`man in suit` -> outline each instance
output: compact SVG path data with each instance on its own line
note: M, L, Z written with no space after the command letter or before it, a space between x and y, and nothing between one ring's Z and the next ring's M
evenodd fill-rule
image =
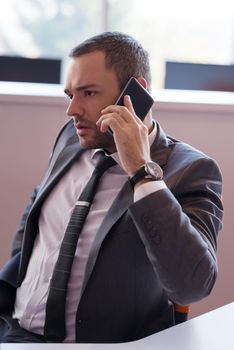
M136 115L129 96L124 96L124 106L115 105L116 100L126 82L133 76L149 91L151 80L148 54L136 40L125 34L108 32L96 36L75 47L70 54L71 62L64 90L69 99L67 114L70 118L57 137L52 153L48 170L41 184L33 192L31 204L26 208L15 236L11 258L0 272L0 330L2 342L47 342L52 341L45 334L53 327L60 337L56 322L51 326L45 325L47 314L55 310L47 310L51 280L62 241L75 203L95 167L101 149L115 160L116 164L107 170L102 176L93 202L79 238L66 291L65 322L66 334L58 341L67 342L120 342L136 340L169 327L175 324L175 304L187 305L206 297L212 290L217 274L216 246L217 235L222 225L223 210L221 201L222 177L216 162L201 152L184 143L167 136L157 122L153 121L151 110L142 122Z

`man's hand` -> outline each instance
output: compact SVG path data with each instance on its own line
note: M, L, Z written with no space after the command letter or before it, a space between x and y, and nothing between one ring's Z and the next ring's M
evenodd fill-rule
M110 126L113 132L113 136L115 141L117 151L123 168L130 177L146 162L150 160L150 149L148 137L148 128L136 115L129 96L125 95L124 98L124 106L111 105L102 110L102 114L97 123L101 132L106 132Z

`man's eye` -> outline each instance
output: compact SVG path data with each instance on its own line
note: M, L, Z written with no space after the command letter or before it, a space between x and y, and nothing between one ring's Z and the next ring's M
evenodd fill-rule
M87 90L85 91L84 92L85 96L87 96L92 97L96 95L96 92L95 91Z

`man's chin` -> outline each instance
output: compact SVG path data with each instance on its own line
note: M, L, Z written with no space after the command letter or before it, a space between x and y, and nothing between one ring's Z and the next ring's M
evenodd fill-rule
M79 138L79 142L82 149L92 149L99 148L98 146L97 148L95 144L84 141L83 140Z
M89 140L86 138L82 137L78 135L78 137L81 148L86 149L98 149L100 148L105 150L111 153L113 153L117 150L116 149L113 137L109 138L108 135L102 135L101 139L95 140ZM105 137L106 136L108 137Z
M97 140L90 140L86 138L82 137L78 135L78 137L81 148L86 149L93 149L102 148L101 143L96 141Z

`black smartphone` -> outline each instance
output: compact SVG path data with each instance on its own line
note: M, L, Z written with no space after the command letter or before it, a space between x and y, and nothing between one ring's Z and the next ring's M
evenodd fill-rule
M131 77L125 86L117 100L115 104L120 105L124 105L123 100L123 99L125 95L129 95L131 99L135 113L142 121L146 116L152 106L154 102L153 98L152 97L146 89L133 77Z

